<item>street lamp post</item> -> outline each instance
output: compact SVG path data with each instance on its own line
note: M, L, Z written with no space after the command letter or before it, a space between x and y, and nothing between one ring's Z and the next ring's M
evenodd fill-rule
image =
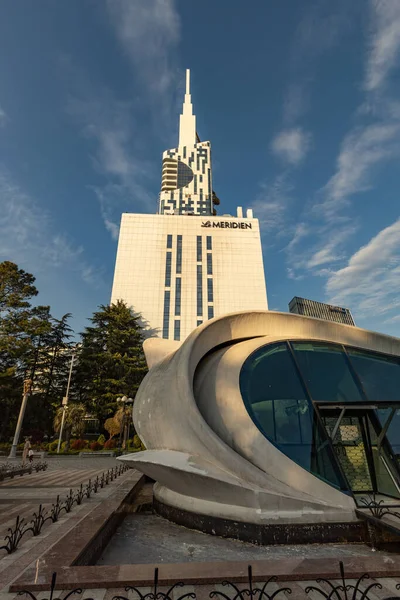
M21 406L14 437L12 445L10 451L9 458L16 458L16 453L23 422L25 412L29 395L31 394L32 383L32 379L25 379L23 386L23 394Z
M117 398L117 403L121 403L122 405L123 411L122 415L120 431L118 448L118 452L122 452L121 451L122 446L126 443L125 434L126 409L126 405L131 404L133 403L133 399L126 396L121 397L123 398Z
M59 453L61 448L62 436L65 420L66 413L68 406L68 402L69 392L72 374L73 367L75 356L76 348L72 353L67 385L66 393L62 401L62 405L63 409L61 424L60 428L58 444L57 449L57 453Z

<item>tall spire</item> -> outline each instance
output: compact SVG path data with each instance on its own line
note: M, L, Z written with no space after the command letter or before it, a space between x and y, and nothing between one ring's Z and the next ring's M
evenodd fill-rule
M186 91L184 99L182 114L180 116L179 139L179 147L187 146L188 147L193 147L196 143L196 118L193 112L193 106L191 101L190 86L190 70L186 69Z
M186 95L190 95L190 69L186 69Z

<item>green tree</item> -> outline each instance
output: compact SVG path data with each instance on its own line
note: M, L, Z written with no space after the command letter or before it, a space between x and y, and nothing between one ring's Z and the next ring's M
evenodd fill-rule
M33 381L33 393L27 408L25 422L27 429L26 433L40 429L44 432L51 433L53 420L57 408L60 404L66 388L73 344L70 340L72 331L68 323L71 314L64 315L60 320L52 318L50 314L46 315L42 310L41 319L38 323L34 345L35 350L31 354L31 377Z
M63 395L61 391L65 383L67 368L67 350L70 343L71 330L68 324L69 315L64 315L59 321L52 317L48 306L31 306L30 301L38 292L34 284L35 280L34 276L18 268L16 264L6 261L0 264L0 439L6 439L13 433L20 406L24 379L31 379L33 383L31 397L28 403L24 421L24 432L29 432L33 429L50 431L55 410Z
M81 399L88 408L90 413L95 414L102 422L114 413L118 407L116 401L119 396L125 395L134 398L138 388L147 370L145 359L142 347L143 341L143 335L140 323L140 315L136 315L122 300L109 306L100 306L91 319L92 326L87 327L82 336L82 347L78 358L77 379Z
M81 403L69 403L65 412L64 429L66 444L66 450L68 450L71 436L75 436L79 438L83 436L85 427L84 418L86 414L86 407ZM64 411L64 407L59 407L55 415L53 424L55 433L59 433L61 428L62 416Z
M0 440L9 436L15 424L22 393L22 387L27 366L25 360L32 349L32 338L30 334L32 330L32 312L30 301L38 292L34 284L35 280L34 276L19 268L16 264L9 261L0 262L0 411L1 415L0 426Z
M115 435L117 435L120 433L121 423L114 418L116 417L111 417L107 419L106 420L104 424L104 429L108 432L110 441Z

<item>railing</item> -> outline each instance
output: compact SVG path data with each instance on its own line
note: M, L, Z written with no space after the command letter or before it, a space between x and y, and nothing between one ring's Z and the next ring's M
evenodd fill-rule
M103 488L119 476L123 474L129 467L123 464L104 472L94 480L90 480L84 487L83 483L74 493L71 488L64 501L60 501L59 495L49 511L43 508L43 504L40 504L38 510L32 514L32 518L29 523L18 515L13 527L8 528L8 533L4 538L5 544L0 546L0 550L4 549L9 554L16 551L23 537L29 532L34 536L38 536L46 522L54 523L58 521L62 512L70 513L74 505L80 506L84 499L91 497L92 493L96 494L98 490Z
M389 504L382 500L376 501L376 495L372 494L360 500L359 508L367 509L371 512L372 516L378 519L381 519L388 515L400 519L400 512L393 510L395 508L400 508L400 504Z
M0 481L4 481L4 479L9 478L13 478L18 475L30 474L34 471L38 472L42 470L45 471L48 466L47 462L36 462L35 464L23 465L14 465L10 463L5 463L0 465Z
M342 561L339 566L338 578L332 581L322 578L316 579L316 584L322 584L322 588L315 585L307 586L304 591L304 600L314 599L319 596L325 600L373 600L376 596L376 590L382 590L382 586L379 582L367 583L370 578L369 574L363 574L354 584L346 580ZM244 588L239 588L238 584L230 581L223 581L222 585L227 591L213 591L209 593L209 599L228 600L273 600L278 596L292 593L291 587L286 585L275 590L277 577L271 577L264 583L257 586L253 580L252 568L249 564L247 581ZM186 584L181 581L174 584L165 592L159 591L159 569L155 568L152 591L144 594L136 586L126 586L124 590L125 594L113 596L112 600L132 600L136 597L140 600L183 600L187 598L196 599L196 592L189 592L178 596L177 590ZM57 573L53 573L48 599L43 597L40 591L41 600L61 600L54 597L54 590L56 589ZM71 595L84 593L81 588L75 588L63 596L63 600L67 600ZM21 590L18 595L27 594L33 600L39 600L31 591ZM380 600L398 600L400 596L389 596ZM81 600L97 600L93 597L85 598ZM396 584L396 589L400 591L400 584ZM368 596L373 589L372 596Z

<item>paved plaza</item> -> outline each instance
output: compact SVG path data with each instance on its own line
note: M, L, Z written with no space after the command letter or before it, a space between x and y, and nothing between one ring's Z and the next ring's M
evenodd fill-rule
M91 597L97 600L111 600L114 596L122 593L125 585L134 583L142 594L150 592L155 565L160 567L160 591L167 591L166 581L185 581L187 585L179 588L172 598L194 592L198 600L207 600L211 591L227 591L218 583L207 583L222 578L234 580L239 576L244 580L250 561L256 577L282 573L279 583L269 583L269 593L287 585L292 589L292 595L280 594L281 599L306 600L305 588L314 584L318 574L327 573L337 577L339 560L361 572L378 570L389 574L399 570L397 556L373 551L366 546L344 545L288 547L278 546L265 548L209 536L174 525L155 515L134 515L136 505L148 506L151 499L150 483L138 488L133 504L129 504L129 493L140 481L140 473L129 470L67 513L63 513L58 522L46 524L37 538L27 534L14 554L0 551L0 600L17 600L16 591L8 591L24 589L24 582L41 585L42 581L50 582L52 571L57 571L60 584L54 592L54 597L62 598L75 587L82 587L84 592L73 596L78 600ZM47 471L23 475L0 483L0 540L14 523L17 515L29 522L41 502L48 511L57 497L64 498L72 488L74 492L105 471L120 464L116 459L108 457L66 457L54 458L50 457ZM95 565L91 562L75 563L73 557L78 556L90 537L96 534L100 522L107 524L109 517L119 511L119 505L127 516ZM367 583L379 582L383 587L378 593L369 595L371 600L400 595L396 588L397 578L382 576ZM49 597L49 586L34 592L38 600ZM285 575L294 571L300 574L285 581Z
M18 516L29 524L40 503L49 515L52 504L56 502L58 495L63 502L71 490L75 493L82 483L83 488L98 476L112 468L121 464L113 457L48 457L46 460L48 464L47 470L22 475L0 482L0 547L4 544L8 528L14 528ZM0 550L0 592L5 591L9 585L35 558L39 558L52 542L76 526L81 519L112 494L120 478L117 479L83 501L81 505L76 506L68 513L63 512L56 523L49 522L45 524L41 533L37 537L27 534L22 540L17 550L9 555L4 549ZM16 460L11 462L20 463Z

